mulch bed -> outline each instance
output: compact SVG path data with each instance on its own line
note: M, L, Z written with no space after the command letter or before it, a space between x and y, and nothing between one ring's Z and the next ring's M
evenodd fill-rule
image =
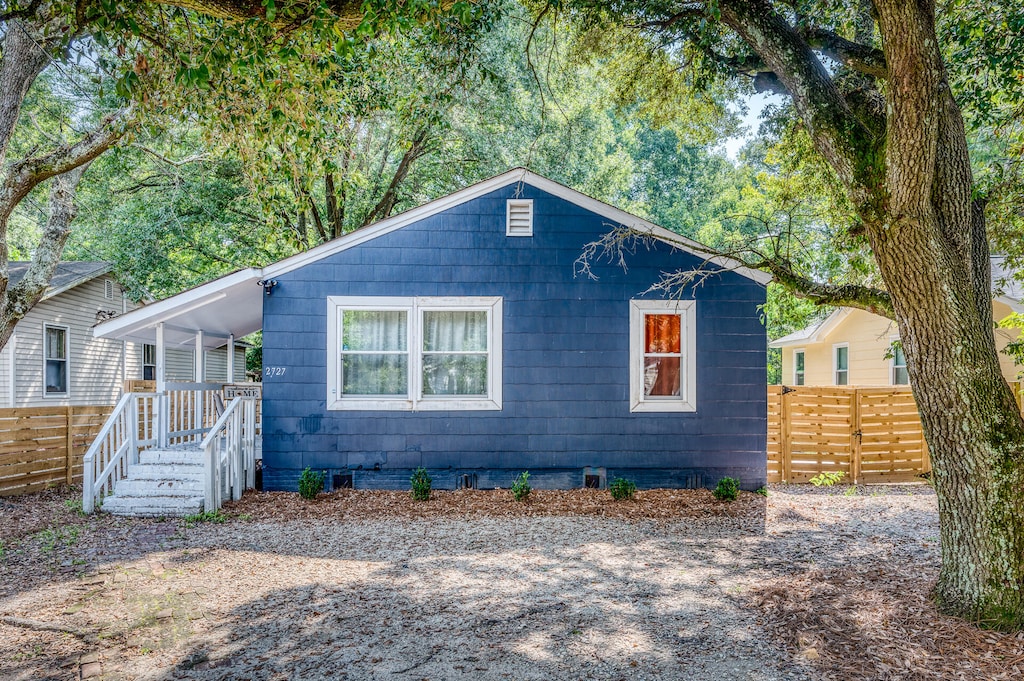
M314 500L305 500L295 493L279 492L247 493L242 500L224 504L224 511L229 517L250 516L252 520L277 521L335 518L376 520L389 518L416 519L492 517L588 516L628 520L648 520L669 521L679 519L721 517L755 519L765 517L766 498L753 493L742 493L735 502L718 501L709 490L640 490L632 500L614 501L607 491L589 489L556 491L533 490L525 502L514 501L509 490L482 490L432 491L429 501L414 501L408 491L339 490L329 494L321 494Z
M776 579L765 583L749 595L752 603L764 613L764 626L790 650L815 664L826 678L846 681L967 679L992 680L1024 678L1024 633L1007 634L979 629L965 621L938 613L928 594L936 578L934 571L895 560L880 565L809 571L796 576Z

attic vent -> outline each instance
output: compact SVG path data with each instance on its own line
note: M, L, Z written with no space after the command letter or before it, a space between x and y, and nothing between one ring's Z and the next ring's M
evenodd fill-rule
M533 200L527 199L521 200L507 200L507 236L533 236Z
M107 299L114 299L114 282L107 278L104 282L104 297Z

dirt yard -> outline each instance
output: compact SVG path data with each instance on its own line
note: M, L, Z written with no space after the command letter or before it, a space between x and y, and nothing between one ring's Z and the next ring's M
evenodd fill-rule
M644 491L632 502L613 502L605 491L536 492L527 505L512 501L508 492L438 492L430 502L415 503L405 493L345 492L308 502L289 494L251 494L210 522L81 517L72 492L56 492L0 500L0 678L7 679L921 679L1015 679L1024 677L1024 638L984 632L935 613L926 596L937 571L938 537L935 497L927 486L818 488L773 487L768 498L748 493L732 504L715 501L706 491Z

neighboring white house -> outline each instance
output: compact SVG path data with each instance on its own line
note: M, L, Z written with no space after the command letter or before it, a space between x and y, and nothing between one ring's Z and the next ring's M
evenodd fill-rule
M107 262L60 262L41 301L16 325L14 333L0 354L0 407L68 406L114 404L121 396L125 380L150 378L155 366L155 352L153 346L93 337L92 326L137 307L125 295ZM194 349L168 348L168 380L194 381ZM205 352L205 381L225 382L227 365L225 346ZM10 285L16 284L26 273L29 262L9 262ZM234 381L244 381L244 347L236 347Z

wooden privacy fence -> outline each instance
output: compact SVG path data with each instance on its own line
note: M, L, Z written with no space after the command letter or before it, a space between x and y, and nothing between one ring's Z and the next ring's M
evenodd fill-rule
M26 493L61 484L80 482L82 478L82 458L111 412L112 406L49 406L29 408L0 408L0 496Z
M909 388L782 387L768 386L768 482L806 482L822 472L843 472L845 481L865 484L914 481L932 469L915 401Z

